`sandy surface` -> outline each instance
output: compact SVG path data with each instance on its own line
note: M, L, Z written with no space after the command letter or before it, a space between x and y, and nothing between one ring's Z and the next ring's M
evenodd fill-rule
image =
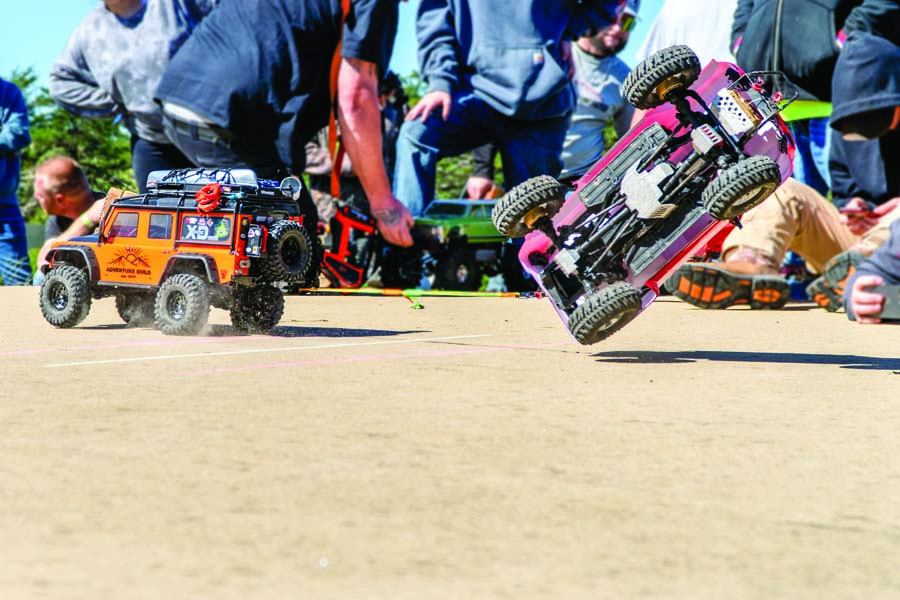
M781 312L701 311L664 297L615 337L589 348L573 343L546 300L499 298L422 298L425 310L413 310L403 297L289 297L282 324L268 336L234 336L225 313L214 309L206 335L183 339L121 325L111 299L96 301L87 320L76 329L54 330L40 317L36 289L0 288L4 388L0 408L0 599L575 598L839 599L900 597L900 328L858 325L805 304Z

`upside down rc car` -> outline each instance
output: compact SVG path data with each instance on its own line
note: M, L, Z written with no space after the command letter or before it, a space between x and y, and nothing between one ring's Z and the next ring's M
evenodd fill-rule
M625 96L636 108L648 110L639 122L621 139L569 191L551 176L538 176L518 185L502 198L492 213L497 230L511 237L527 236L518 255L522 264L546 294L573 337L583 345L601 341L622 328L652 303L665 279L709 241L738 223L738 216L763 201L790 175L794 149L793 140L779 113L798 93L780 72L744 72L734 64L712 61L703 70L694 52L686 46L671 46L648 57L629 74L624 83ZM782 81L786 90L772 89Z

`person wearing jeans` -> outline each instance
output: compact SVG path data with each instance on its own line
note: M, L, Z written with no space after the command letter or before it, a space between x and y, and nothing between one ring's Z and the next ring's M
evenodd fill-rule
M428 85L428 93L412 108L399 132L393 187L395 196L408 207L413 216L421 213L434 196L436 169L439 159L457 155L493 141L500 150L506 184L512 187L530 177L543 174L558 176L562 167L560 156L576 95L571 80L571 41L618 21L625 2L599 0L544 2L533 0L421 0L417 14L420 72Z
M17 195L21 171L20 153L31 141L26 103L20 89L11 82L0 79L0 277L4 285L26 285L30 283L31 275L25 226Z

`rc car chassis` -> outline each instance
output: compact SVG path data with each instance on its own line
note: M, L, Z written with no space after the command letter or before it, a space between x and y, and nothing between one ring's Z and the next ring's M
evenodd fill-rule
M266 332L279 323L284 309L283 287L292 283L306 284L318 278L318 250L306 216L316 211L312 203L300 209L302 185L295 177L279 182L258 179L253 171L245 169L188 169L150 173L147 193L107 201L97 234L54 244L50 252L40 295L41 312L49 323L62 329L78 325L89 313L93 299L114 296L118 315L130 326L156 326L165 334L194 335L207 323L211 306L229 310L233 327L242 332Z
M645 59L625 78L624 91L631 104L648 112L570 191L551 176L534 177L506 193L492 212L497 230L511 237L527 236L518 255L522 264L546 294L573 337L583 345L598 342L620 330L654 301L665 278L707 243L738 223L738 216L763 201L790 175L794 149L793 140L778 112L797 97L797 91L780 72L743 72L734 64L712 61L702 71L695 53L686 46L671 46ZM770 89L779 82L785 82L786 90Z

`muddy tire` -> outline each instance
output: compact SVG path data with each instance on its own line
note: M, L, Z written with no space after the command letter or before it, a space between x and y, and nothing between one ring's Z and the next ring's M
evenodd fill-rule
M202 279L192 274L176 274L165 280L158 290L155 303L155 319L157 327L166 335L195 335L201 331L208 321L210 306L208 284Z
M627 325L641 311L642 301L640 292L627 283L617 282L597 292L589 293L584 302L573 311L569 318L568 327L573 337L582 345L590 345L606 339Z
M425 274L424 255L422 250L415 245L411 247L401 247L385 243L385 247L381 255L378 259L378 266L380 273L381 287L393 289L405 289L418 288Z
M500 233L512 238L522 237L531 231L531 223L541 216L552 217L559 211L565 199L565 190L554 177L543 175L528 180L516 186L501 198L493 209L492 216L493 222Z
M722 171L709 185L704 191L702 197L705 210L717 220L727 220L744 213L756 206L772 194L781 182L780 169L773 159L763 154L746 158Z
M261 261L261 270L266 279L273 281L286 281L290 282L304 278L311 264L313 252L313 246L308 233L300 224L289 220L280 220L269 230L266 242L266 252Z
M237 291L230 312L231 321L235 329L242 332L255 333L266 333L278 324L283 316L285 304L283 292L275 287L262 285L244 289Z
M115 303L116 309L120 317L129 327L153 327L155 320L155 313L154 296L147 294L118 294L115 298Z
M698 79L701 69L699 59L690 47L682 45L676 45L661 50L643 60L629 73L623 84L623 91L628 101L637 108L644 110L654 108L665 103L667 95L673 90L679 88L688 88Z
M68 328L73 327L83 321L90 312L92 298L89 284L86 274L81 270L72 266L64 265L53 268L49 271L41 288L39 301L42 314L49 324L62 328Z
M480 266L477 261L475 251L464 247L457 247L452 249L443 257L439 260L436 269L437 287L447 290L456 291L477 291L480 287L482 278Z

